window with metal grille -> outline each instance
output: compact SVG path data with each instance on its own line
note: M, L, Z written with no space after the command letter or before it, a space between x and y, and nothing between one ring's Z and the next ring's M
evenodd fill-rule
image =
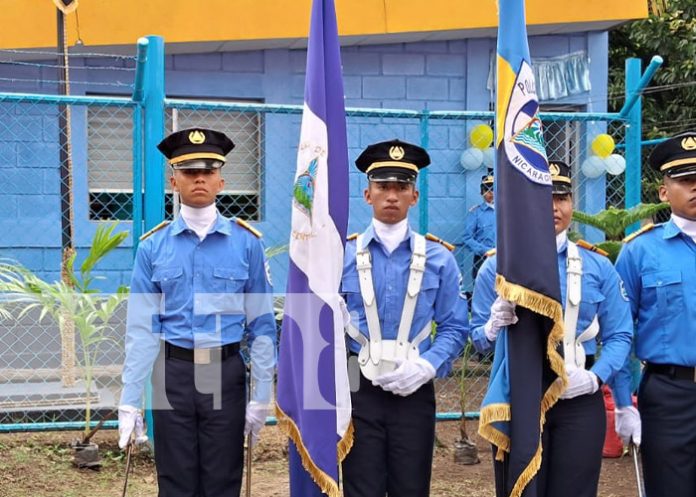
M225 189L218 195L217 204L221 213L225 216L255 221L260 220L261 164L261 115L257 112L206 111L183 109L166 109L166 134L173 129L183 129L191 127L202 127L214 129L226 133L235 143L235 148L227 157L227 163L221 170L225 183ZM132 177L132 113L130 109L107 107L89 107L87 111L88 129L88 179L90 220L131 220L133 200ZM172 217L175 202L171 190L165 190L165 208L167 219ZM165 185L169 184L170 169L165 167Z

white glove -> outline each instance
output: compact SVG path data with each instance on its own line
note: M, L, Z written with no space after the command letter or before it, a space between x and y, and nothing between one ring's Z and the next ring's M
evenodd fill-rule
M258 441L260 432L266 422L266 418L270 411L270 405L251 400L246 407L245 427L244 432L247 437L251 432L252 443L254 444Z
M373 380L373 385L380 386L383 390L388 391L401 396L408 396L436 376L436 370L428 361L422 358L419 358L414 361L399 359L396 360L397 367L394 371L380 375Z
M583 368L571 367L566 366L569 381L566 389L560 396L561 399L571 399L583 395L595 393L598 390L599 386L598 378L594 373Z
M135 444L141 444L148 441L144 426L142 412L135 407L128 405L123 405L118 407L118 420L119 442L119 447L124 450L131 440L131 435L135 433Z
M633 406L620 407L615 407L615 428L617 433L625 444L628 444L631 440L636 446L640 446L641 442L641 438L642 424L638 410Z
M499 333L502 328L518 322L518 319L515 313L516 304L515 303L500 297L497 297L491 307L491 314L484 326L484 332L487 339L492 342L496 340Z

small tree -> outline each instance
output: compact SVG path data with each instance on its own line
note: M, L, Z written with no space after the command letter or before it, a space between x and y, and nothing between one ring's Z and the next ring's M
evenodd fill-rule
M574 211L573 218L577 222L594 227L602 231L606 237L606 241L598 243L597 247L609 253L610 260L615 261L621 248L621 241L624 237L625 230L631 225L643 219L650 218L655 214L669 207L668 203L648 204L642 204L642 203L630 209L619 209L611 207L596 214L592 215L579 211Z
M43 320L47 314L53 317L61 330L70 322L74 323L82 348L81 365L86 394L85 411L84 444L90 440L91 400L94 366L98 358L99 347L103 342L114 340L106 335L109 321L119 305L127 297L128 289L122 285L114 294L104 295L92 286L100 277L93 276L92 272L99 261L121 244L127 236L127 232L113 233L116 224L110 226L100 225L97 229L87 256L80 266L79 278L74 269L76 254L71 255L65 266L68 281L45 282L25 267L7 260L0 262L0 292L7 294L7 300L14 303L26 304L19 313L18 320L36 308L40 311L39 321Z

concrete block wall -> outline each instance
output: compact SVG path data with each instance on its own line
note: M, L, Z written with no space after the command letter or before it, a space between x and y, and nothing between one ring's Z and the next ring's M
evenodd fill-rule
M470 39L464 40L342 47L346 105L350 107L416 110L490 110L492 99L487 83L490 61L495 49L495 39ZM59 275L60 239L57 119L54 106L0 103L0 169L5 179L0 189L4 211L0 219L0 256L15 258L49 279ZM186 98L245 99L269 103L302 104L306 55L304 50L273 49L261 51L171 55L166 57L166 92L169 97ZM428 149L434 162L428 171L428 230L452 242L459 243L465 212L480 200L478 183L483 170L463 174L458 157L467 146L468 129L477 122L429 121ZM268 113L263 119L262 220L259 225L268 246L288 243L290 192L294 175L300 116ZM607 33L582 33L531 38L532 57L558 55L581 49L587 51L591 59L592 92L559 102L587 106L589 110L600 111L606 93ZM72 94L129 94L132 72L116 70L132 68L132 59L76 59L71 63L83 70L73 72ZM350 165L367 144L396 137L421 144L421 124L412 118L351 118L347 121ZM84 112L73 113L75 227L79 247L87 247L97 222L87 220L87 124ZM17 79L14 83L0 79L0 91L55 92L55 73L48 68L5 66L0 67L0 78ZM102 264L106 290L128 282L132 255L131 240ZM369 221L372 214L361 198L366 183L362 173L350 171L351 207L350 231L361 231ZM271 261L277 291L284 291L286 255ZM470 274L468 253L458 253L465 278ZM412 210L411 221L416 229L422 221L418 208ZM130 222L121 222L122 229L130 230Z

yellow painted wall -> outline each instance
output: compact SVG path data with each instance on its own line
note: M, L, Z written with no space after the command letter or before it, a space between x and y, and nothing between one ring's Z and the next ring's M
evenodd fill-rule
M162 35L167 43L180 42L301 38L307 35L311 0L80 0L78 11L81 37L86 45L131 45L141 36L152 34ZM339 35L362 35L409 32L488 28L497 25L495 0L335 0L339 22ZM51 0L1 0L0 48L54 47L56 42L56 10ZM647 16L647 0L527 0L528 24L561 24L605 20L641 18ZM77 37L75 13L68 16L69 43L74 43Z

